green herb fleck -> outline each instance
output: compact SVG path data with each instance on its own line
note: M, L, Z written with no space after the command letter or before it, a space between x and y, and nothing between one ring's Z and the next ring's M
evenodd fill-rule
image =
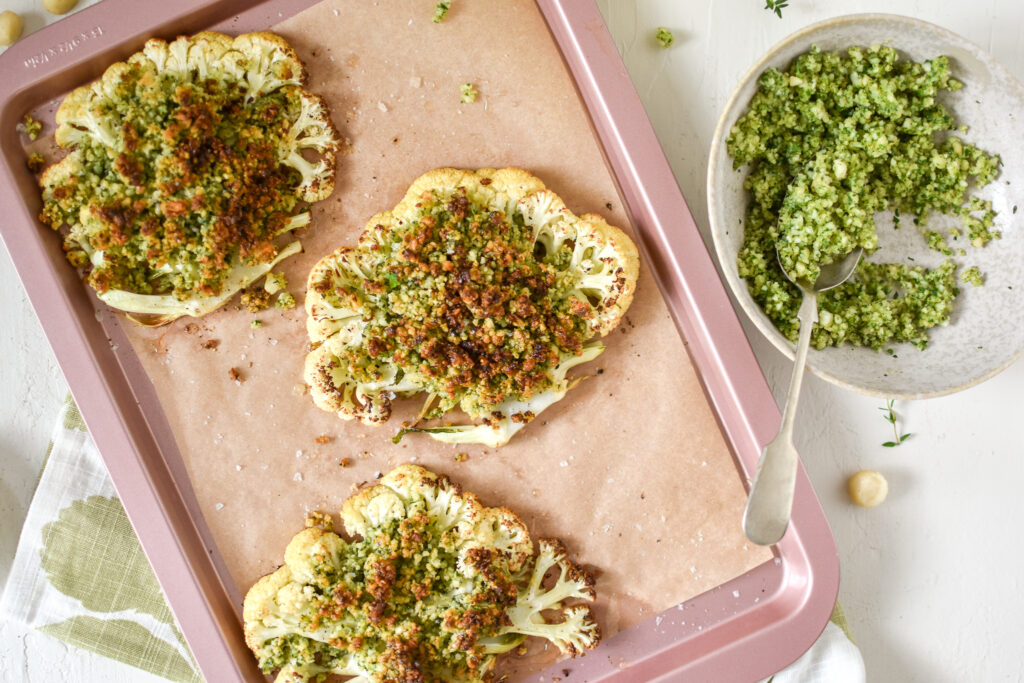
M664 27L658 27L655 37L662 48L667 48L674 43L674 37L671 31Z
M913 434L910 433L900 434L897 423L898 416L894 411L894 400L888 400L885 407L878 409L884 412L883 418L892 425L895 440L883 442L882 446L889 448L895 447L900 445Z
M435 6L433 21L435 23L441 23L445 18L450 10L451 4L450 0L443 0Z
M258 319L253 319L250 324L251 329L256 329L262 327L263 325L262 321Z
M788 0L767 0L764 9L774 12L781 20L782 17L782 9L788 6Z
M393 273L388 272L384 275L387 285L389 289L393 289L397 288L399 283L397 276Z
M393 443L398 444L406 434L413 433L455 433L459 431L458 429L447 427L424 428L410 427L403 427L392 439Z
M465 83L461 85L461 103L472 103L476 101L478 93L474 86L470 83Z

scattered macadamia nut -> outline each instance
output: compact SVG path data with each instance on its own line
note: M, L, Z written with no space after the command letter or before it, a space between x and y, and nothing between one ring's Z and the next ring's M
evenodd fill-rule
M23 20L21 16L10 10L6 10L0 13L0 46L7 46L11 45L20 38L23 30Z
M72 10L76 5L79 0L42 0L43 7L50 13L58 15L62 15Z
M882 474L873 470L861 470L851 476L848 482L848 491L853 502L862 507L874 507L885 501L888 491L888 482Z

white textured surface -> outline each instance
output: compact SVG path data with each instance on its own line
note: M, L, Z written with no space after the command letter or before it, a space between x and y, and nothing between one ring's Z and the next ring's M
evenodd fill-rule
M866 661L869 681L885 683L1019 680L1024 668L1024 608L1019 575L1024 558L1015 523L1024 517L1024 425L1020 408L1024 393L1024 363L1018 363L987 383L950 397L897 404L904 430L915 435L897 450L880 447L892 435L878 410L882 401L849 393L810 376L806 381L795 438L836 535L843 573L840 597ZM792 0L781 21L762 9L763 0L600 0L607 19L699 225L707 231L704 185L707 150L720 108L744 71L773 44L801 26L842 13L876 11L908 14L947 26L987 49L1018 78L1024 76L1024 4L1016 0L978 0L967 3L913 0L827 2L823 0ZM22 518L40 467L49 432L66 389L5 253L0 258L0 290L9 293L0 305L0 537L0 578L5 578ZM94 683L159 680L137 671L67 647L51 638L0 623L0 681ZM850 505L844 491L846 476L861 468L880 469L890 480L890 497L882 506L867 511ZM790 363L751 327L754 349L778 398L785 391ZM656 26L672 28L677 44L665 51L652 46ZM35 6L31 0L0 0L0 9Z

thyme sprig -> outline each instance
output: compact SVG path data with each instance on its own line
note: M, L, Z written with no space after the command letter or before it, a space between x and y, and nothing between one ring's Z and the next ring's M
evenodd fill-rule
M883 418L892 425L894 434L895 440L891 441L887 441L882 444L883 447L891 448L901 445L907 439L912 436L912 433L901 434L897 424L898 416L894 410L894 400L890 399L883 408L878 408L884 413Z
M773 12L781 19L782 17L782 9L788 6L788 0L766 0L765 9Z

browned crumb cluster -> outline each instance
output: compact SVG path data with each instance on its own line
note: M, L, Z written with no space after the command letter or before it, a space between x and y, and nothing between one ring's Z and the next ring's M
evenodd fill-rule
M480 390L481 403L497 404L509 396L527 397L548 385L548 369L558 362L560 351L573 356L579 353L587 333L586 319L592 312L586 302L548 295L559 284L556 268L532 255L532 232L498 212L470 202L463 190L442 204L429 192L422 196L423 215L413 228L401 235L397 259L359 286L388 314L384 323L366 328L364 350L372 360L385 359L401 366L413 366L433 380L435 392L454 400L468 390ZM361 350L351 350L350 371L357 377L364 373ZM321 294L335 287L329 279L311 284ZM435 282L434 288L406 287L405 283L428 281ZM354 289L336 293L343 299L361 295Z

